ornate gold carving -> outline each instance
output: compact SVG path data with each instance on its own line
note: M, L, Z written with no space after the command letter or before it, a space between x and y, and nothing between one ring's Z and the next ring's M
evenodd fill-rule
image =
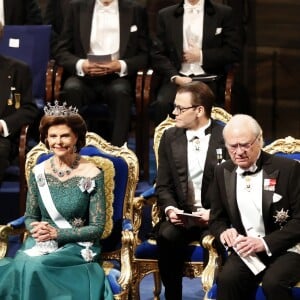
M288 137L278 139L263 148L263 150L271 154L276 154L274 153L282 152L288 154L296 153L300 153L300 139L295 139L295 138L291 136L286 136Z

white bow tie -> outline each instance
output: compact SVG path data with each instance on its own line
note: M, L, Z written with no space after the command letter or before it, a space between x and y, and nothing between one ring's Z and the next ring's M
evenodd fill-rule
M193 13L198 14L202 11L203 7L199 4L195 5L192 5L188 3L184 4L184 11L188 13Z
M108 13L113 14L117 13L116 8L111 6L103 6L99 8L98 11L100 13Z

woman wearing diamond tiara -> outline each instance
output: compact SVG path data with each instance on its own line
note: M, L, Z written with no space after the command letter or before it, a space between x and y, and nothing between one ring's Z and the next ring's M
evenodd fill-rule
M79 151L85 144L86 124L75 108L67 108L64 103L61 107L56 101L54 106L49 105L45 110L45 114L41 120L39 129L41 141L53 152L53 156L34 167L30 175L25 216L25 223L27 228L31 233L23 245L22 249L18 251L14 259L5 258L0 261L0 299L20 299L24 300L41 299L70 299L74 300L93 299L114 299L103 270L97 261L101 251L99 240L105 224L105 202L103 173L97 167L80 156Z

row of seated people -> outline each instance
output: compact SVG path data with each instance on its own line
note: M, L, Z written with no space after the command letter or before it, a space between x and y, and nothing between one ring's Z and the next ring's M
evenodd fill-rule
M152 233L158 245L158 254L153 247L150 258L143 257L139 246L137 228L141 223L141 198L132 201L137 179L137 168L132 165L127 170L128 174L120 175L124 179L133 180L125 194L130 194L120 215L120 203L114 203L113 214L118 213L120 222L124 217L133 220L134 241L129 238L132 228L128 227L129 232L124 233L124 241L134 243L122 254L130 254L131 260L127 265L127 288L130 286L133 299L138 299L138 285L142 275L152 272L160 274L166 289L166 299L181 299L181 269L177 267L188 258L189 268L198 276L202 276L206 281L206 292L211 286L213 277L208 274L210 270L202 270L206 259L203 253L198 257L195 253L200 246L199 241L208 229L207 222L210 218L210 231L220 238L220 243L232 247L232 242L237 234L233 228L228 229L234 236L227 235L226 225L231 224L241 236L237 246L240 254L246 257L251 253L257 253L267 267L267 271L254 276L233 252L226 261L219 275L217 287L220 299L228 299L232 299L234 293L239 300L245 296L232 291L238 284L245 283L258 282L263 278L263 290L274 300L272 288L278 286L275 282L269 286L268 275L272 271L271 282L282 275L288 286L293 286L299 279L297 274L299 259L296 247L292 247L298 242L297 217L297 198L299 198L299 163L267 154L275 151L276 146L272 145L262 148L263 143L262 130L254 119L246 115L230 116L220 109L212 107L214 95L204 83L191 83L180 89L175 98L175 120L169 119L157 129L158 136L156 141L158 168L156 190L162 219ZM44 144L38 145L28 156L26 169L29 180L29 201L35 201L32 194L39 192L33 186L44 186L39 179L35 185L33 175L28 175L35 164L39 155L43 152L49 156L49 148L53 150L55 157L45 162L46 174L49 185L70 184L63 179L78 173L74 163L76 155L70 145L65 152L55 147L61 125L54 124L47 129L47 121L41 127L41 137ZM61 230L50 220L47 211L42 210L43 221L50 222L41 224L32 232L34 238L47 240L51 237L63 236ZM261 196L263 213L245 213L239 195L243 197L256 195L259 189L263 189ZM14 274L16 268L22 267L22 252L14 264L4 264L5 274ZM291 138L285 140L289 146L277 147L283 152L299 151L299 143ZM239 281L240 275L235 267L234 271L229 270L230 276L226 272L231 260L239 264L239 269L243 268L248 280ZM62 152L73 157L66 168L57 166L58 160L64 157ZM231 218L231 205L226 201L234 201L237 194L237 203L234 210L240 216ZM261 238L256 238L257 234L263 237L268 248L251 248L254 242L261 245ZM218 163L211 189L205 181L212 175L211 171ZM279 299L292 299L290 289L285 288ZM31 210L36 209L36 205L29 205L26 213L34 218L40 218ZM244 174L236 170L244 171L254 164L258 167L252 174ZM192 250L184 255L186 245L195 238L198 243L189 246ZM216 257L210 258L208 264L213 271L217 264ZM189 213L195 212L192 221L180 215L183 211ZM177 283L176 288L177 294L173 295L169 285L174 279ZM254 285L251 284L240 289L249 288L249 299L253 299ZM203 164L203 172L193 173L193 166ZM4 292L10 291L7 279L2 279ZM284 262L275 272L272 267L286 259L294 263ZM112 147L109 152L119 157L124 149L118 152ZM81 154L97 155L91 149L85 149ZM52 292L62 292L61 288L51 290L46 289L46 296ZM261 215L265 222L256 222L255 215ZM253 209L249 200L246 204L246 211ZM105 170L104 175L114 179L113 174ZM251 224L253 228L249 236L245 231ZM69 117L57 118L62 125ZM43 274L40 263L34 268L39 270L38 274ZM63 250L71 258L69 245ZM163 271L169 263L173 272ZM168 259L163 253L171 246ZM25 247L31 247L32 239L28 239ZM264 251L272 253L271 259L264 255ZM201 180L204 186L200 190L197 186ZM99 281L94 290L102 289ZM115 188L117 192L121 185L116 182ZM107 145L103 144L101 151L105 152ZM107 182L107 188L112 187L112 182ZM41 278L42 286L48 283ZM194 258L198 267L193 268ZM131 247L136 250L132 257ZM222 160L228 157L232 158L226 162ZM66 272L61 268L61 277ZM116 219L112 227L117 228ZM131 160L135 166L138 160ZM57 192L65 193L58 187ZM49 264L50 255L45 260ZM97 268L95 263L89 268ZM155 297L160 296L156 289ZM289 235L288 239L279 237ZM104 277L97 273L98 279ZM189 197L181 196L185 192ZM226 141L222 140L221 131ZM209 248L204 240L203 245ZM177 184L173 184L177 180L181 181ZM59 244L64 242L58 238ZM171 239L172 243L164 242ZM52 119L46 116L44 120ZM53 106L52 111L58 110ZM81 249L76 246L73 250ZM206 158L202 157L206 151ZM109 210L111 204L107 202ZM135 211L132 216L131 209ZM111 216L112 210L107 214ZM37 292L42 293L43 288ZM40 238L36 232L40 232ZM70 173L65 172L70 169Z
M51 42L51 54L64 69L64 83L60 98L69 104L78 107L81 114L89 120L92 116L102 114L94 107L99 107L98 102L106 104L105 114L109 115L110 124L104 129L110 133L105 135L112 144L121 146L127 141L131 118L132 105L135 101L134 96L135 78L138 70L152 67L159 76L159 84L157 95L151 105L154 113L155 125L163 120L172 110L172 104L177 87L192 80L203 80L208 82L216 93L220 105L224 100L224 75L228 66L240 60L241 50L237 30L232 17L232 8L214 3L209 0L203 1L183 1L162 11L159 15L157 33L151 42L148 35L147 14L145 8L131 1L102 0L104 1L77 1L68 3L68 1L49 1L42 22L53 25L53 34ZM23 23L10 20L4 15L4 24L39 24L41 20L37 8L36 1L27 1L23 11L28 14ZM110 54L111 61L97 62L91 60L100 58L102 54ZM57 18L63 10L65 18ZM148 143L148 132L146 138L142 144ZM136 127L144 127L140 121ZM62 24L56 24L63 20Z
M251 116L238 114L232 117L222 113L222 125L209 117L216 117L216 108L211 111L210 93L201 86L187 85L178 90L175 100L175 120L169 118L155 129L154 139L158 169L155 192L148 192L135 199L134 208L134 220L138 218L136 233L142 224L141 217L145 204L153 205L152 213L154 229L149 237L136 247L134 261L134 267L136 274L134 289L137 294L139 283L146 274L153 273L155 281L154 298L158 298L161 290L160 276L165 288L165 299L182 299L182 269L187 277L202 277L203 288L208 292L208 299L299 299L299 247L298 220L300 191L299 186L299 141L292 138L281 139L263 148L263 132L259 124ZM212 250L212 237L207 236L208 231L216 237L214 242L215 250L206 258L201 245ZM211 289L211 283L216 278L218 283ZM261 282L262 287L256 291L257 285ZM203 264L208 260L207 266L203 271ZM201 94L200 101L194 94ZM255 262L255 254L261 261ZM226 262L222 267L221 258ZM227 157L232 159L223 162ZM231 254L225 253L228 248Z

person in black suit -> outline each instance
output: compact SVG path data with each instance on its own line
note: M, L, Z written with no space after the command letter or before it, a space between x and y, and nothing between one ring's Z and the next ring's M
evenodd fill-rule
M66 14L68 3L69 5L70 0L48 0L46 4L44 16L44 24L51 25L52 25L51 47L51 54L54 58L58 39L63 27L65 12Z
M56 57L57 61L71 76L66 81L63 88L63 96L68 104L76 106L83 115L85 114L82 108L93 103L102 102L107 103L112 114L112 136L110 140L113 145L121 146L127 140L129 131L131 106L134 100L134 84L137 71L146 67L148 63L148 38L147 21L145 9L137 3L130 0L78 0L70 3L63 30L59 39ZM106 55L110 56L102 61L97 61L97 57L89 58L87 54Z
M256 120L247 115L235 115L225 126L223 133L227 149L232 159L216 167L214 181L208 194L208 199L211 203L210 224L210 230L222 244L231 249L231 253L222 268L217 280L217 299L224 300L255 300L256 287L262 280L262 287L267 299L278 300L292 300L292 294L291 287L300 280L300 165L297 161L269 154L262 150L263 141L262 130ZM255 259L255 263L248 262Z
M159 224L157 241L159 252L158 264L160 273L165 289L165 296L167 300L173 300L182 299L182 272L184 260L183 250L190 241L199 240L207 233L207 224L210 212L210 204L207 200L206 195L208 188L213 176L215 166L218 162L216 150L226 155L222 132L222 125L211 119L211 113L214 95L210 88L204 82L193 82L179 87L175 99L173 112L175 116L176 126L166 130L161 139L158 152L158 166L156 186L156 191L158 198L158 204L163 216L163 221ZM199 218L186 218L177 214L179 212L195 213Z
M0 79L1 85L0 94L0 184L2 181L5 170L9 165L12 159L17 155L18 147L18 140L21 127L25 124L31 124L38 115L38 110L34 102L32 94L32 85L31 72L29 66L18 60L0 55ZM3 27L0 21L0 40L3 33Z
M36 0L3 0L4 19L2 21L0 15L0 19L3 25L39 25L43 23L41 11L38 4Z
M216 96L216 104L220 105L224 104L223 99L226 68L229 65L240 61L241 57L241 45L238 31L235 25L231 7L221 4L217 4L210 0L185 0L178 4L163 9L159 11L156 37L153 39L153 43L151 51L151 63L155 73L160 77L162 82L158 88L156 97L152 104L154 112L154 118L155 124L159 124L166 116L172 112L172 105L176 91L176 87L196 79L205 81L212 89ZM215 75L212 77L206 77L209 75Z

